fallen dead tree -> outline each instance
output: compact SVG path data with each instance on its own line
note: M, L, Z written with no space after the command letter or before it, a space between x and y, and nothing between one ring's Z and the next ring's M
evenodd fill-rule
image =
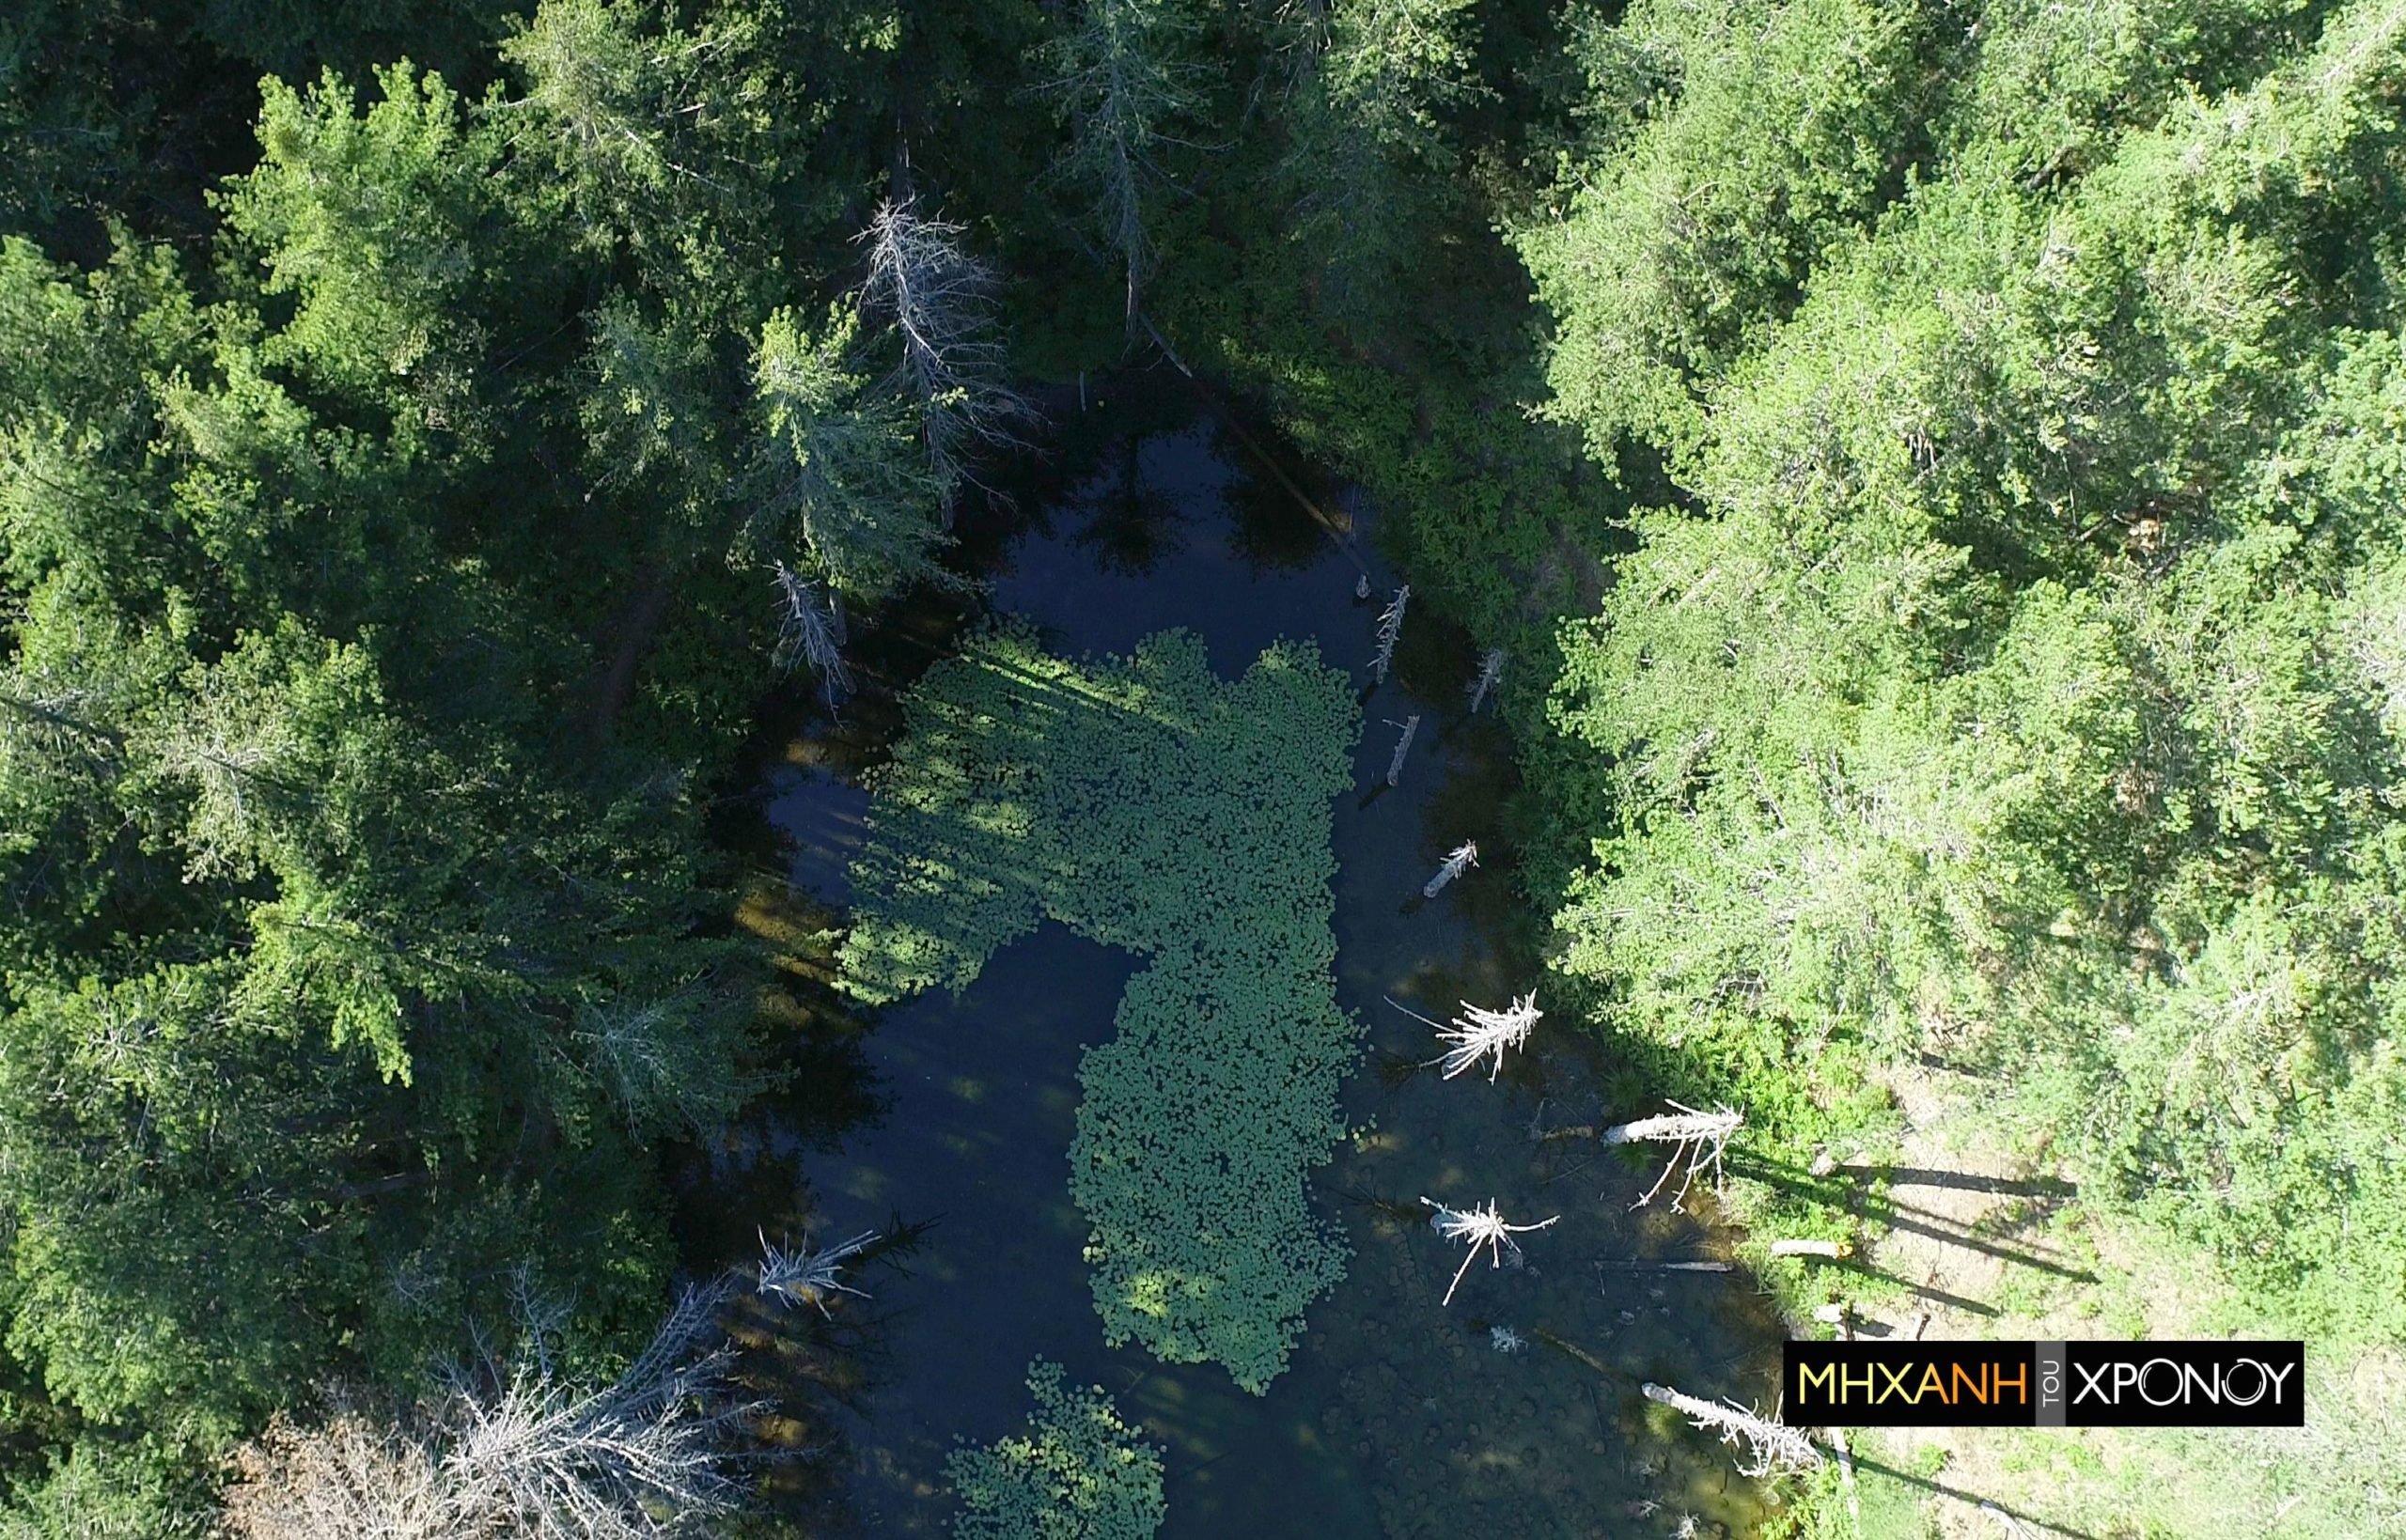
M1682 1202L1701 1169L1711 1168L1717 1189L1722 1174L1722 1157L1728 1139L1743 1125L1742 1114L1725 1106L1710 1113L1672 1101L1678 1112L1636 1120L1606 1128L1601 1136L1604 1143L1667 1143L1676 1145L1671 1159L1654 1184L1632 1206L1648 1206L1674 1172L1683 1172L1681 1184L1671 1202L1674 1212L1682 1211Z
M1491 1268L1500 1267L1508 1250L1517 1263L1522 1254L1513 1234L1541 1230L1558 1221L1558 1215L1534 1224L1513 1225L1503 1221L1492 1199L1486 1206L1457 1211L1424 1195L1420 1201L1433 1209L1432 1224L1447 1240L1465 1242L1470 1249L1441 1303L1447 1304L1482 1246L1491 1252Z
M1642 1392L1649 1399L1672 1408L1689 1418L1693 1426L1718 1434L1724 1443L1741 1451L1740 1473L1755 1477L1805 1470L1821 1465L1820 1451L1803 1431L1761 1416L1731 1402L1709 1402L1648 1381Z

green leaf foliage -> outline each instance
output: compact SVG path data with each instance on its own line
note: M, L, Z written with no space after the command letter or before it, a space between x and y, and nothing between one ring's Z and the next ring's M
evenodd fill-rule
M844 986L864 1000L885 1003L930 987L965 988L995 949L1048 918L1148 958L1119 1003L1115 1039L1086 1053L1070 1189L1089 1221L1094 1295L1110 1342L1136 1338L1169 1361L1217 1361L1258 1392L1282 1367L1307 1303L1342 1275L1344 1243L1309 1207L1304 1178L1342 1136L1337 1084L1355 1055L1359 1029L1333 1000L1328 801L1350 784L1348 754L1358 722L1343 678L1306 646L1273 646L1233 684L1213 680L1199 639L1175 630L1146 639L1132 658L1077 664L1047 655L1026 631L1006 628L981 636L915 688L893 762L872 773L871 836L854 863L855 923L841 950Z
M844 331L836 395L779 414L750 366L774 317L822 313L854 280L851 197L884 163L883 131L789 154L884 48L852 8L409 5L172 4L37 8L0 21L0 120L46 145L0 180L0 1532L106 1533L196 1507L225 1449L335 1377L405 1395L508 1314L514 1286L572 1300L573 1350L604 1359L655 1315L670 1261L657 1142L719 1125L758 1082L747 1060L758 958L727 931L732 864L705 836L704 814L768 680L775 629L764 579L736 573L766 461L851 435L903 470L863 455L777 534L781 559L880 593L925 573L942 508L907 484L925 449L879 381L899 353L887 334Z
M1561 323L1550 367L1558 412L1583 425L1595 450L1609 456L1622 431L1654 437L1683 453L1699 433L1697 392L1794 302L1821 249L1870 221L1901 185L1925 104L1919 93L1945 8L1906 0L1797 0L1784 5L1643 0L1616 24L1585 34L1596 163L1578 168L1559 220L1532 226L1522 239L1542 297Z
M1589 306L1620 305L1628 288L1564 264L1588 211L1527 248L1567 322L1555 357L1560 405L1600 436L1648 435L1674 456L1692 506L1639 509L1601 613L1565 626L1551 725L1594 755L1613 812L1558 911L1563 966L1654 1042L1958 1055L2010 1078L2021 1115L2086 1167L2093 1200L2205 1244L2250 1307L2348 1341L2392 1337L2406 1322L2394 1260L2406 1250L2406 1168L2377 1130L2395 1115L2400 760L2394 720L2391 556L2399 537L2395 178L2405 165L2406 52L2394 5L2333 8L2315 36L2293 18L2211 8L2185 15L2179 48L2211 54L2211 69L2133 45L2080 52L2103 14L2045 17L2005 7L1935 129L1935 162L1873 221L1819 237L1793 313L1736 333L1672 423L1601 407L1562 371L1587 368ZM2221 51L2235 38L2287 38L2284 54L2258 73ZM2069 83L2042 108L2021 99L2033 70ZM2037 147L1999 129L2011 110Z

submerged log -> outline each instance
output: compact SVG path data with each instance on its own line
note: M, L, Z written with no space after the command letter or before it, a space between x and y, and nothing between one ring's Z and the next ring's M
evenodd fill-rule
M1476 716L1498 678L1505 656L1502 648L1492 648L1484 654L1479 671L1471 687L1468 713Z
M1398 724L1401 731L1386 773L1386 784L1391 787L1398 786L1400 770L1421 720L1419 714L1414 714Z

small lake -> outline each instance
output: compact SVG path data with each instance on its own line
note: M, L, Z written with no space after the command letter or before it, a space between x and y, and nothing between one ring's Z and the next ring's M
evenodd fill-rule
M1165 1453L1169 1539L1750 1534L1762 1509L1718 1447L1638 1394L1641 1380L1766 1403L1776 1380L1780 1327L1746 1275L1665 1271L1648 1264L1726 1255L1709 1224L1633 1202L1656 1174L1586 1139L1539 1141L1532 1129L1612 1121L1663 1109L1605 1101L1592 1043L1567 1016L1549 1016L1501 1080L1437 1078L1432 1033L1386 999L1437 1019L1544 987L1499 821L1514 782L1502 729L1463 708L1476 657L1470 640L1415 606L1389 682L1368 690L1377 614L1398 583L1373 552L1377 509L1301 465L1288 470L1355 528L1340 546L1180 379L1163 370L1056 402L1050 443L964 520L961 538L985 592L854 637L867 687L836 722L820 707L779 739L752 796L792 897L761 905L755 927L793 941L801 1071L715 1151L697 1152L676 1173L684 1241L695 1259L742 1254L758 1229L830 1240L899 1221L930 1221L911 1248L865 1268L808 1372L836 1422L811 1486L817 1521L830 1532L945 1537L953 1513L941 1470L955 1439L984 1442L1019 1429L1030 1407L1023 1376L1039 1355L1103 1388ZM1334 808L1338 998L1369 1030L1346 1108L1359 1133L1312 1182L1355 1251L1346 1281L1313 1307L1290 1367L1260 1397L1241 1392L1216 1365L1164 1365L1137 1346L1104 1347L1080 1253L1086 1228L1067 1190L1080 1051L1105 1039L1135 958L1048 926L998 953L971 988L859 1015L829 1006L799 937L836 921L868 800L856 780L897 726L893 699L980 607L1025 617L1063 654L1123 652L1148 632L1181 626L1206 638L1215 673L1232 677L1274 638L1311 638L1367 692L1355 791ZM1422 1193L1461 1206L1492 1199L1511 1220L1561 1219L1525 1240L1525 1267L1471 1269L1449 1308L1439 1303L1462 1255L1412 1211ZM1447 848L1476 839L1483 864L1430 901L1420 892ZM1423 720L1396 788L1383 782L1400 720ZM1497 1325L1527 1341L1518 1353L1491 1346Z

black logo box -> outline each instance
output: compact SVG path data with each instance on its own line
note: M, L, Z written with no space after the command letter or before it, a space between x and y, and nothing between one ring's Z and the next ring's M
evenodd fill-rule
M2300 1342L1855 1342L1785 1345L1781 1387L1782 1420L1799 1426L2302 1426L2304 1423L2304 1344Z

